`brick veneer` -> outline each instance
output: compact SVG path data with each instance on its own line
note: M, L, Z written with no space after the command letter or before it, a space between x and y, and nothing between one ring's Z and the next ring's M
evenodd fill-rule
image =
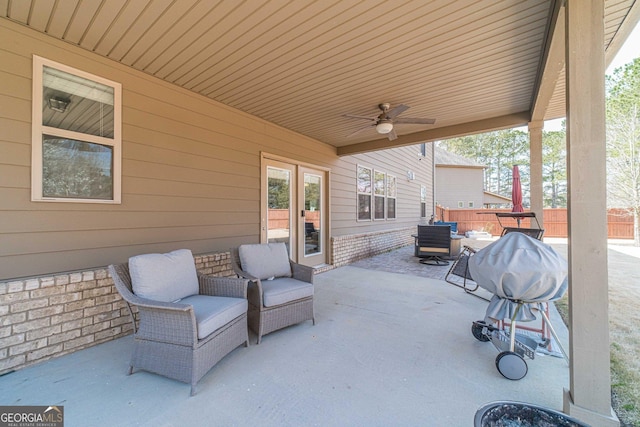
M0 375L56 356L65 354L129 334L132 330L128 309L116 290L106 268L5 282L0 282ZM194 256L196 267L201 273L222 276L233 276L228 253L219 253Z
M332 254L331 264L335 267L343 266L352 262L405 246L414 244L414 238L410 235L416 232L415 226L411 227L359 234L334 237L331 238Z
M117 291L105 267L86 271L0 282L0 375L54 357L66 354L132 333L129 311ZM415 227L331 238L332 254L331 265L317 271L322 271L413 243L411 233L415 232ZM230 253L196 255L194 259L198 272L220 276L234 276L230 263Z

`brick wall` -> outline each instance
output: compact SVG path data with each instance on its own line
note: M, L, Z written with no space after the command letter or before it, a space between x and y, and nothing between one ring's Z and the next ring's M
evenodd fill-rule
M117 292L107 269L105 267L86 271L0 282L0 375L39 362L124 336L133 332L129 312L126 305ZM337 237L331 239L332 251L332 268L413 243L411 233L415 232L415 227ZM200 273L226 277L234 275L230 263L229 252L194 256L196 268Z
M335 268L352 262L405 246L414 244L414 238L410 235L417 232L415 226L411 227L367 233L335 237L331 237L332 255L331 263Z
M132 330L128 309L116 290L106 268L5 282L0 282L0 375L25 366L91 346L129 334ZM233 276L228 253L194 256L196 267L201 273L222 276Z

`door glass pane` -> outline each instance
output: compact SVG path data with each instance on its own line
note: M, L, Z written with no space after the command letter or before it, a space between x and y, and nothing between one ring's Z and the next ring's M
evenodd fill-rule
M267 239L269 243L280 242L284 242L287 246L288 252L290 249L290 232L291 218L290 214L291 200L291 173L289 170L267 167L268 184Z
M322 189L321 176L304 173L304 203L305 213L304 217L305 223L305 255L317 254L322 252L321 243L321 226L322 222L321 213L321 199Z

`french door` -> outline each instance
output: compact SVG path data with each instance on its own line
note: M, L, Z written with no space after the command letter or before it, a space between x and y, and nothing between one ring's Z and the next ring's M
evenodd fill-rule
M328 263L327 232L328 219L327 192L328 171L307 165L301 165L280 160L263 157L262 177L261 242L282 242L286 244L291 259L301 264L313 266Z

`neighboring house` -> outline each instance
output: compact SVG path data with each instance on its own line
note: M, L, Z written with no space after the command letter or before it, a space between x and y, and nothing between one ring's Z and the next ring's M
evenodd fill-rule
M435 152L436 180L436 202L441 206L451 209L479 209L485 207L506 207L500 205L510 205L512 199L484 190L484 171L486 167L472 160L436 147Z
M484 204L483 202L485 208L509 208L513 206L511 198L487 191L484 191Z

